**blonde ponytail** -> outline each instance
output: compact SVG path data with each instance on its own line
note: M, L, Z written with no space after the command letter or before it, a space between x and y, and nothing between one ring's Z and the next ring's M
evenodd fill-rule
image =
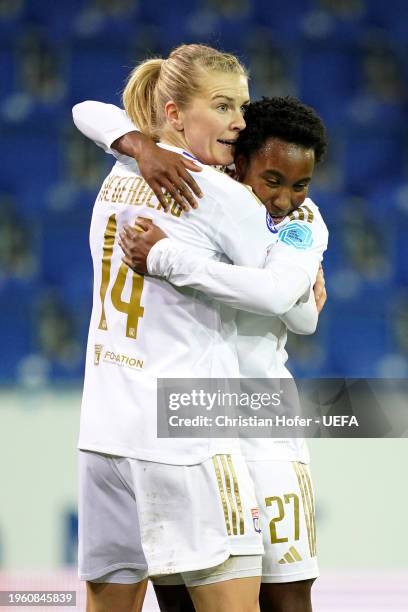
M131 72L124 90L122 97L124 107L128 115L139 129L142 132L151 137L157 138L157 125L155 89L160 75L162 65L165 60L160 58L155 58L144 61Z

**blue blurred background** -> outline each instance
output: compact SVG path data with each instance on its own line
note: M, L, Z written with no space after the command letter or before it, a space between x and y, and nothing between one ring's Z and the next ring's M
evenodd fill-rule
M251 70L251 97L291 94L316 107L327 125L330 139L329 156L316 173L311 192L330 229L330 245L324 262L329 298L314 337L291 337L288 346L290 370L301 376L407 377L408 371L408 115L407 111L408 27L406 0L172 0L0 0L0 132L2 159L0 166L0 365L0 589L76 589L84 597L73 568L76 558L76 465L75 452L87 330L91 307L92 270L88 244L88 231L92 206L102 178L109 170L113 160L76 131L71 120L71 106L87 98L120 104L120 93L129 70L147 55L164 54L182 42L207 42L239 55ZM407 440L310 440L316 489L319 554L322 576L315 588L315 611L408 610L408 546L405 525L408 494L399 466L407 464Z
M88 230L92 205L100 183L113 161L76 131L71 120L71 105L88 98L119 104L126 74L138 61L151 54L167 54L172 47L183 42L207 42L239 55L251 70L251 97L292 94L315 107L327 124L330 140L330 155L316 174L311 192L330 229L330 242L325 264L329 300L314 338L290 338L289 349L291 371L301 376L408 376L408 195L407 120L408 22L404 0L289 0L283 9L281 0L194 0L174 2L146 2L131 0L0 0L0 132L2 152L0 171L0 335L2 342L0 384L32 389L51 384L81 383L88 322L91 308L92 269L88 246Z

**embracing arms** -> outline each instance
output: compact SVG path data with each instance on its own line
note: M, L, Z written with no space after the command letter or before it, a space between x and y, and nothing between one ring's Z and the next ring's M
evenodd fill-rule
M201 197L202 193L198 185L188 171L199 172L201 168L191 160L171 151L160 148L153 140L139 131L123 110L113 105L94 101L85 101L74 106L72 110L74 122L79 131L109 153L115 154L114 151L133 158L137 161L141 174L155 194L166 211L169 205L164 195L165 192L169 193L176 202L185 210L197 207L197 201L194 196Z
M203 257L199 252L168 238L160 228L144 219L138 221L141 232L127 226L122 229L120 236L120 244L125 254L123 261L137 271L161 277L179 287L187 286L202 291L214 299L232 307L265 316L281 316L287 327L296 333L313 333L317 323L318 315L314 295L309 289L314 282L319 264L316 255L309 256L311 260L308 269L315 270L311 279L305 268L292 263L286 263L289 247L283 244L274 245L270 250L265 268L261 269L235 266ZM319 297L324 291L324 286L318 286Z

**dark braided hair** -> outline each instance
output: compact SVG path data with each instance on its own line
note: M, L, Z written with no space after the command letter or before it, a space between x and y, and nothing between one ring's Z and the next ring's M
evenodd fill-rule
M235 148L235 156L242 155L248 160L261 149L269 138L276 138L286 142L314 150L316 163L322 160L327 148L327 139L325 127L321 119L313 109L303 104L297 99L293 97L276 97L268 98L264 97L259 101L250 103L245 110L246 127L239 135Z

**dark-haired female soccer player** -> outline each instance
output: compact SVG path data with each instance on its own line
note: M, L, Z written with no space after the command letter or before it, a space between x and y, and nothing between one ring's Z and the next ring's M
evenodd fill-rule
M250 104L245 113L246 128L239 136L235 150L235 166L238 180L250 186L266 207L266 223L273 219L279 239L274 247L274 262L278 251L283 267L299 267L306 271L313 284L327 241L327 230L317 207L307 196L315 164L321 160L327 146L324 127L314 111L292 98L271 98ZM313 333L318 318L313 296L280 317L265 316L267 305L275 288L267 270L253 270L205 259L170 239L159 228L140 222L146 231L142 234L127 227L122 234L122 243L127 264L139 271L161 276L177 286L189 286L203 291L211 297L240 310L237 316L238 335L237 344L241 376L256 378L280 378L291 377L284 364L287 358L285 347L287 328L299 333ZM307 449L302 439L243 439L241 443L254 482L262 517L265 550L260 601L262 611L287 612L311 612L311 585L318 574L316 553L313 492L309 473ZM194 609L183 586L168 586L178 584L177 576L158 580L155 586L161 609L170 612L186 612ZM97 138L109 145L102 133Z

